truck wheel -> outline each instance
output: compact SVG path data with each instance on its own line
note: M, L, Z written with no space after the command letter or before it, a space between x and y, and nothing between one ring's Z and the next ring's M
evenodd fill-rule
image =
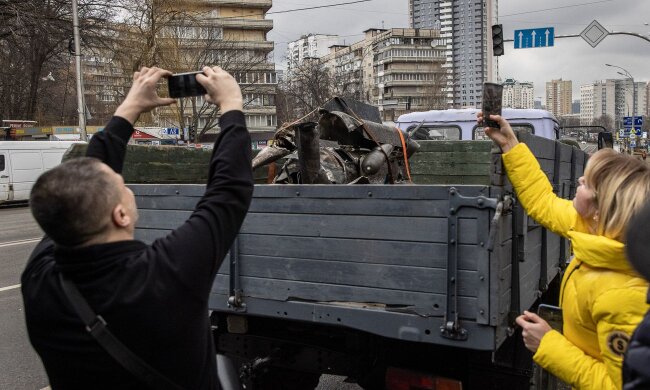
M310 373L275 367L268 367L258 372L252 382L252 386L245 388L252 390L313 390L318 386L320 378L320 374Z

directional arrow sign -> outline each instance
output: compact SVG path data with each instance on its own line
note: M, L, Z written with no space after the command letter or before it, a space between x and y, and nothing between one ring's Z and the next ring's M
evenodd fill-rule
M520 30L515 30L514 35L515 36L514 43L514 49L550 47L554 46L554 27L545 27L541 28Z

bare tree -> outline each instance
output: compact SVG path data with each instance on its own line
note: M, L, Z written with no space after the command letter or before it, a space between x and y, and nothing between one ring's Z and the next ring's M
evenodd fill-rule
M55 105L47 104L39 107L42 85L52 81L61 69L65 69L70 58L67 52L69 41L72 37L72 25L71 2L63 0L0 0L0 12L3 22L0 28L0 100L0 116L33 119L39 110L39 115L52 108L56 109ZM97 31L110 20L109 1L99 0L79 0L79 10L82 22L81 26L85 42L94 41L97 37Z
M598 118L593 119L591 125L596 126L601 126L609 130L613 129L614 127L614 122L612 118L608 115L607 114L603 114Z
M334 83L333 78L328 69L316 60L308 60L293 69L292 73L279 87L282 91L283 97L286 103L287 108L288 120L300 118L314 111L325 103L336 94L336 89L332 87L336 84L341 88L339 83Z

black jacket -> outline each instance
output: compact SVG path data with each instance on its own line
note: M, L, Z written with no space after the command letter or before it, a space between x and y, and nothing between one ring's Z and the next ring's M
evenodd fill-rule
M58 278L59 272L63 272L76 284L95 312L106 319L109 329L131 350L170 379L187 389L219 389L213 343L208 316L208 296L217 271L240 228L250 203L253 187L250 140L242 112L234 111L223 115L220 120L221 133L214 145L206 191L190 218L180 227L150 245L135 240L95 245L77 249L58 248L47 236L36 246L22 275L22 289L28 333L32 344L42 359L53 389L143 389L143 385L109 356L85 330L83 325L62 291ZM95 134L89 145L87 155L101 159L117 172L121 172L127 143L134 129L125 119L113 117L103 132Z
M626 353L623 364L623 370L624 390L633 390L650 389L650 310L635 331ZM650 290L648 293L648 303L650 303Z

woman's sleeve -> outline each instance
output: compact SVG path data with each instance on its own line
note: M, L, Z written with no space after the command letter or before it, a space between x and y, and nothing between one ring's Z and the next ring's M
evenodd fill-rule
M502 155L505 168L519 200L528 214L540 224L557 234L567 237L567 232L576 226L577 212L573 206L572 201L560 198L555 194L547 177L541 168L537 160L525 144L521 143Z

